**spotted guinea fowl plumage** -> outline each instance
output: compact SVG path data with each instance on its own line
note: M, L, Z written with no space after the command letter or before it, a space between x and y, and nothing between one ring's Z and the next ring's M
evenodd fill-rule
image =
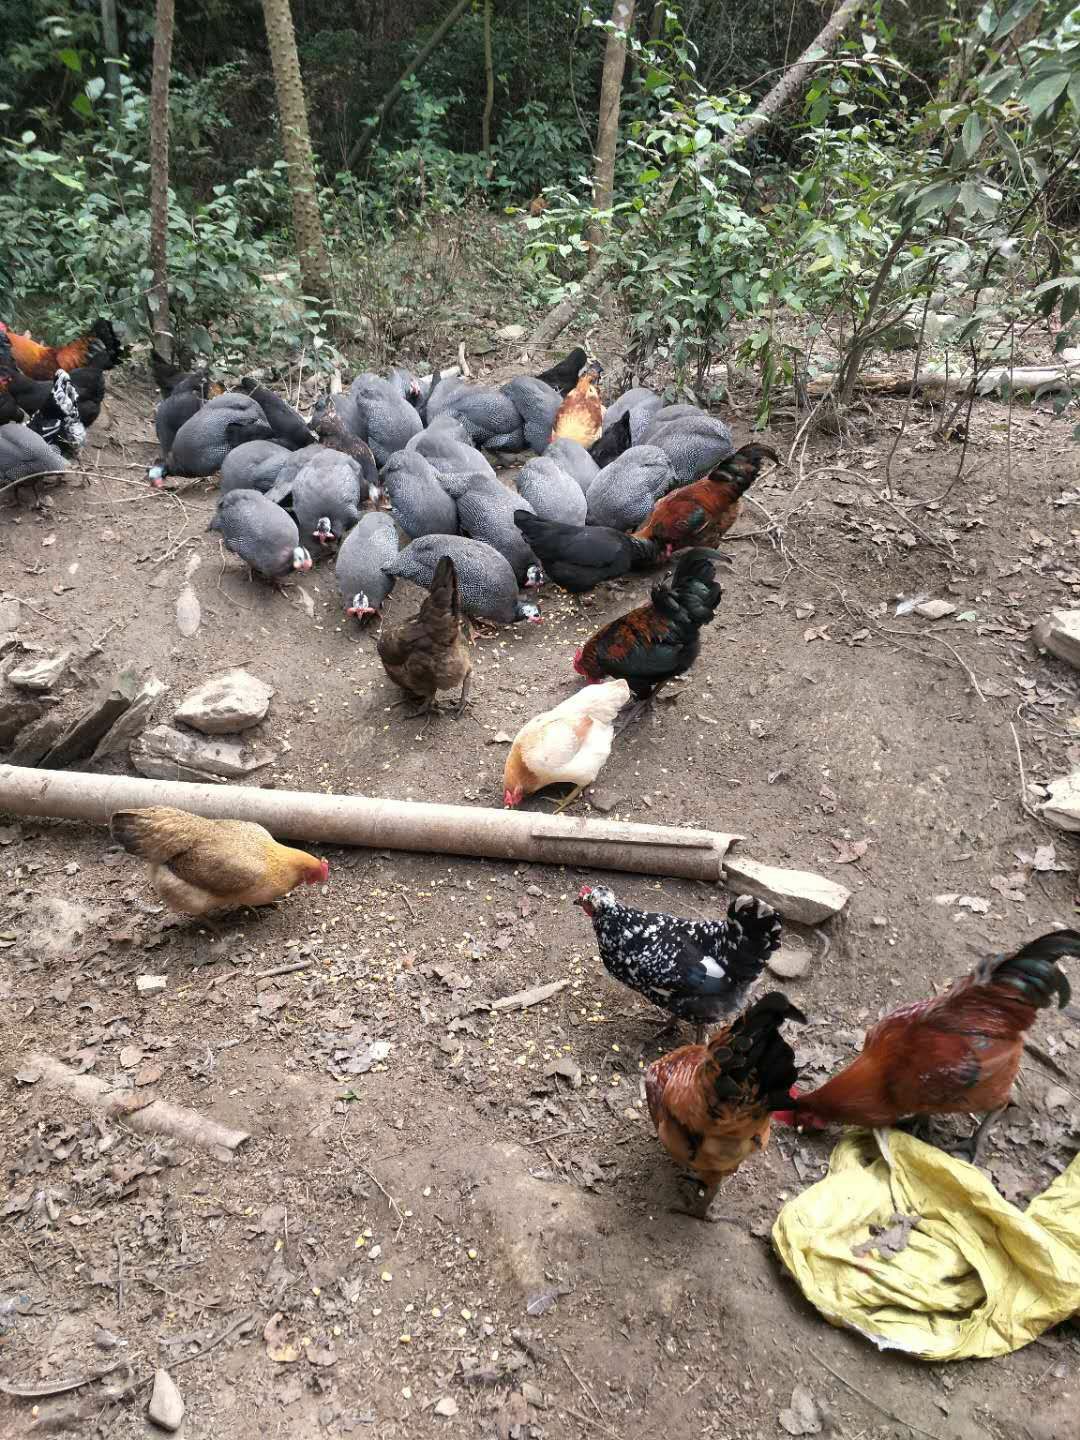
M747 895L732 899L725 919L693 921L661 912L647 912L619 903L609 888L584 886L576 902L591 916L602 963L610 975L674 1016L701 1025L714 1023L740 1010L769 957L780 945L781 920L772 906Z
M661 449L651 445L640 445L627 450L603 469L590 486L588 496L588 522L626 530L636 529L651 511L656 499L671 485L674 475L669 459Z
M460 382L450 385L440 385L428 402L427 411L429 422L445 413L459 422L475 445L512 451L524 448L522 420L511 398L494 388L473 386Z
M706 474L716 465L733 453L732 433L723 421L692 406L672 406L656 411L642 437L641 444L657 447L665 453L674 471L674 484L679 485L690 483Z
M348 456L335 452L332 462L310 462L297 474L292 487L292 507L304 546L324 545L341 540L347 531L359 521L363 500L371 498L358 463Z
M264 413L276 440L287 448L293 450L303 448L311 443L314 437L307 424L300 415L289 403L266 386L260 385L253 377L244 377L240 382L238 390L256 401Z
M663 405L661 397L647 387L634 387L618 397L605 409L603 427L605 432L621 420L624 415L629 414L631 444L640 443L653 418Z
M404 448L410 438L422 430L423 423L416 409L400 395L394 385L376 376L362 375L354 380L348 392L355 406L359 421L356 431L371 449L380 468L398 451Z
M453 417L445 412L432 422L427 429L412 438L405 448L406 453L417 452L427 460L439 476L481 473L493 480L497 478L494 468L483 454L473 446L464 427Z
M207 401L177 431L167 457L167 473L195 478L210 475L219 470L227 454L240 443L258 439L273 439L273 432L260 406L246 395L230 392Z
M392 562L398 551L398 538L392 516L384 511L370 511L363 515L341 544L335 566L335 578L347 613L361 619L377 613L394 586L394 578L382 568Z
M254 490L233 490L221 498L208 528L221 534L226 547L267 579L278 580L297 570L308 570L311 565L310 553L301 545L297 525L283 509L265 496Z
M523 620L539 621L540 609L520 596L514 572L508 561L493 548L483 542L452 535L426 535L410 542L385 568L388 574L409 580L427 589L432 583L439 560L445 555L450 556L457 574L463 610L473 617L507 625Z
M518 584L525 584L531 568L537 566L537 560L514 521L514 513L520 509L531 510L529 503L497 480L492 480L482 474L442 476L443 487L456 501L459 529L462 534L486 543L498 551L511 565Z
M68 464L59 451L26 425L12 422L0 425L0 486L67 470Z
M546 451L556 416L563 402L560 392L536 377L519 376L501 386L501 393L512 401L521 419L524 443L538 455Z
M535 514L546 520L573 525L584 525L587 511L586 497L577 481L562 468L552 456L550 446L544 455L529 460L517 474L517 491Z
M592 482L599 473L600 467L585 447L575 440L565 437L561 437L549 443L542 457L552 460L579 485L586 496Z
M235 489L253 489L265 494L272 489L283 466L297 452L288 450L275 441L267 440L255 440L241 444L229 452L222 463L219 481L219 490L223 494Z
M411 539L430 534L456 534L458 530L457 504L446 492L434 467L426 457L418 451L407 448L391 457L382 474L382 484L396 521Z

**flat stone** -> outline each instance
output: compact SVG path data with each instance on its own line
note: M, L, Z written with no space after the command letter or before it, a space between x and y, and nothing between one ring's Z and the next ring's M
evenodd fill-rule
M50 690L63 673L72 657L73 651L67 650L54 656L42 658L14 668L7 673L7 680L16 687L38 693Z
M501 328L495 332L495 338L509 342L516 342L521 340L526 336L526 331L525 327L517 324L511 324Z
M624 801L624 797L612 789L595 788L588 792L588 800L591 806L601 813L608 814Z
M278 753L267 746L245 741L220 739L207 740L167 725L157 725L145 731L131 746L131 761L139 773L150 778L217 782L242 777L271 763Z
M215 735L236 733L259 723L266 715L274 689L263 681L242 670L235 670L210 679L183 698L173 717L205 734Z
M161 1428L171 1432L178 1431L183 1421L186 1407L180 1392L167 1372L160 1368L155 1371L153 1389L147 1412L151 1421Z
M42 714L42 708L39 702L25 695L17 695L0 699L0 748L5 747L11 743L19 732Z
M44 715L19 732L7 758L8 763L16 765L36 766L39 762L58 741L65 728L65 721L54 713Z
M1080 831L1080 770L1075 770L1067 775L1056 779L1047 786L1049 797L1039 808L1043 819L1061 829L1070 832Z
M776 976L786 979L795 979L804 976L809 968L812 958L811 950L797 941L791 940L780 946L766 961L769 970Z
M1080 668L1080 609L1056 609L1037 624L1033 633L1037 644L1051 653L1074 666Z
M737 894L750 894L774 906L784 918L803 924L817 924L841 912L851 898L851 892L844 886L811 872L766 865L729 852L724 859L725 883Z
M92 760L98 761L123 751L148 726L155 703L166 691L166 685L154 676L150 676L139 688L128 710L120 716L100 741L93 753Z
M130 708L139 688L138 676L131 670L122 673L110 687L101 689L95 699L68 728L42 760L43 768L61 768L87 757L93 752L101 739Z
M932 599L915 606L915 613L923 618L934 621L944 618L955 613L957 608L954 604L942 599Z
M162 975L147 975L136 976L136 987L138 992L144 994L163 992L167 987L167 977Z
M0 632L16 631L19 627L21 612L21 603L17 597L3 594L0 598Z

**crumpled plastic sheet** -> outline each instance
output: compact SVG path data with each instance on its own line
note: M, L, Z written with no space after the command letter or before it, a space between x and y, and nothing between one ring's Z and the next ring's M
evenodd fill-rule
M935 1361L1001 1356L1023 1347L1052 1326L1080 1311L1080 1157L1022 1212L1004 1199L981 1171L901 1131L849 1131L831 1154L828 1176L783 1206L771 1234L778 1254L809 1301L833 1324L854 1330L880 1347ZM884 1259L873 1249L860 1257L852 1252L871 1236L870 1225L887 1229L896 1215L921 1216L904 1249Z

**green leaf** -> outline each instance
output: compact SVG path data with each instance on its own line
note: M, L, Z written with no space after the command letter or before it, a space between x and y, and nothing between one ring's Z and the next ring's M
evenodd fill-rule
M832 256L827 254L820 257L809 265L804 273L809 274L817 273L833 267L834 261Z
M93 109L89 100L85 94L80 94L75 96L71 103L71 107L75 112L88 119L93 117Z
M920 218L936 210L947 211L957 200L961 187L953 182L943 181L931 185L916 193L913 198L915 218Z
M1070 81L1070 73L1065 70L1059 70L1048 74L1036 75L1031 82L1022 89L1018 99L1029 108L1031 122L1035 122L1053 106Z
M992 1L987 3L980 12L977 18L978 28L986 35L992 34L998 22L998 18Z
M1040 0L1015 0L1014 4L1009 7L993 31L993 40L1000 41L1007 37L1026 16L1030 14Z
M995 137L1003 152L1016 179L1022 182L1024 178L1024 163L1020 152L1014 140L1002 125L995 124Z
M972 112L968 117L963 126L961 140L962 148L966 159L971 160L978 151L982 143L985 131L983 120L977 113Z
M52 172L52 178L65 186L74 190L81 191L86 187L74 176L61 172Z
M81 72L82 68L82 62L77 50L66 48L56 52L56 58L69 69L77 73Z

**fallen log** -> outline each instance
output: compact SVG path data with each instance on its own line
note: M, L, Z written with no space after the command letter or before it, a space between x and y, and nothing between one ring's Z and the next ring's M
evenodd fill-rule
M881 396L906 396L912 389L944 395L969 392L974 381L976 394L984 397L1000 391L1007 385L1015 394L1038 394L1080 386L1080 366L1057 367L997 367L981 372L966 370L949 373L937 368L920 370L915 376L886 372L863 372L854 382L854 391ZM806 382L806 394L813 399L821 398L829 392L834 383L834 376L822 376Z

